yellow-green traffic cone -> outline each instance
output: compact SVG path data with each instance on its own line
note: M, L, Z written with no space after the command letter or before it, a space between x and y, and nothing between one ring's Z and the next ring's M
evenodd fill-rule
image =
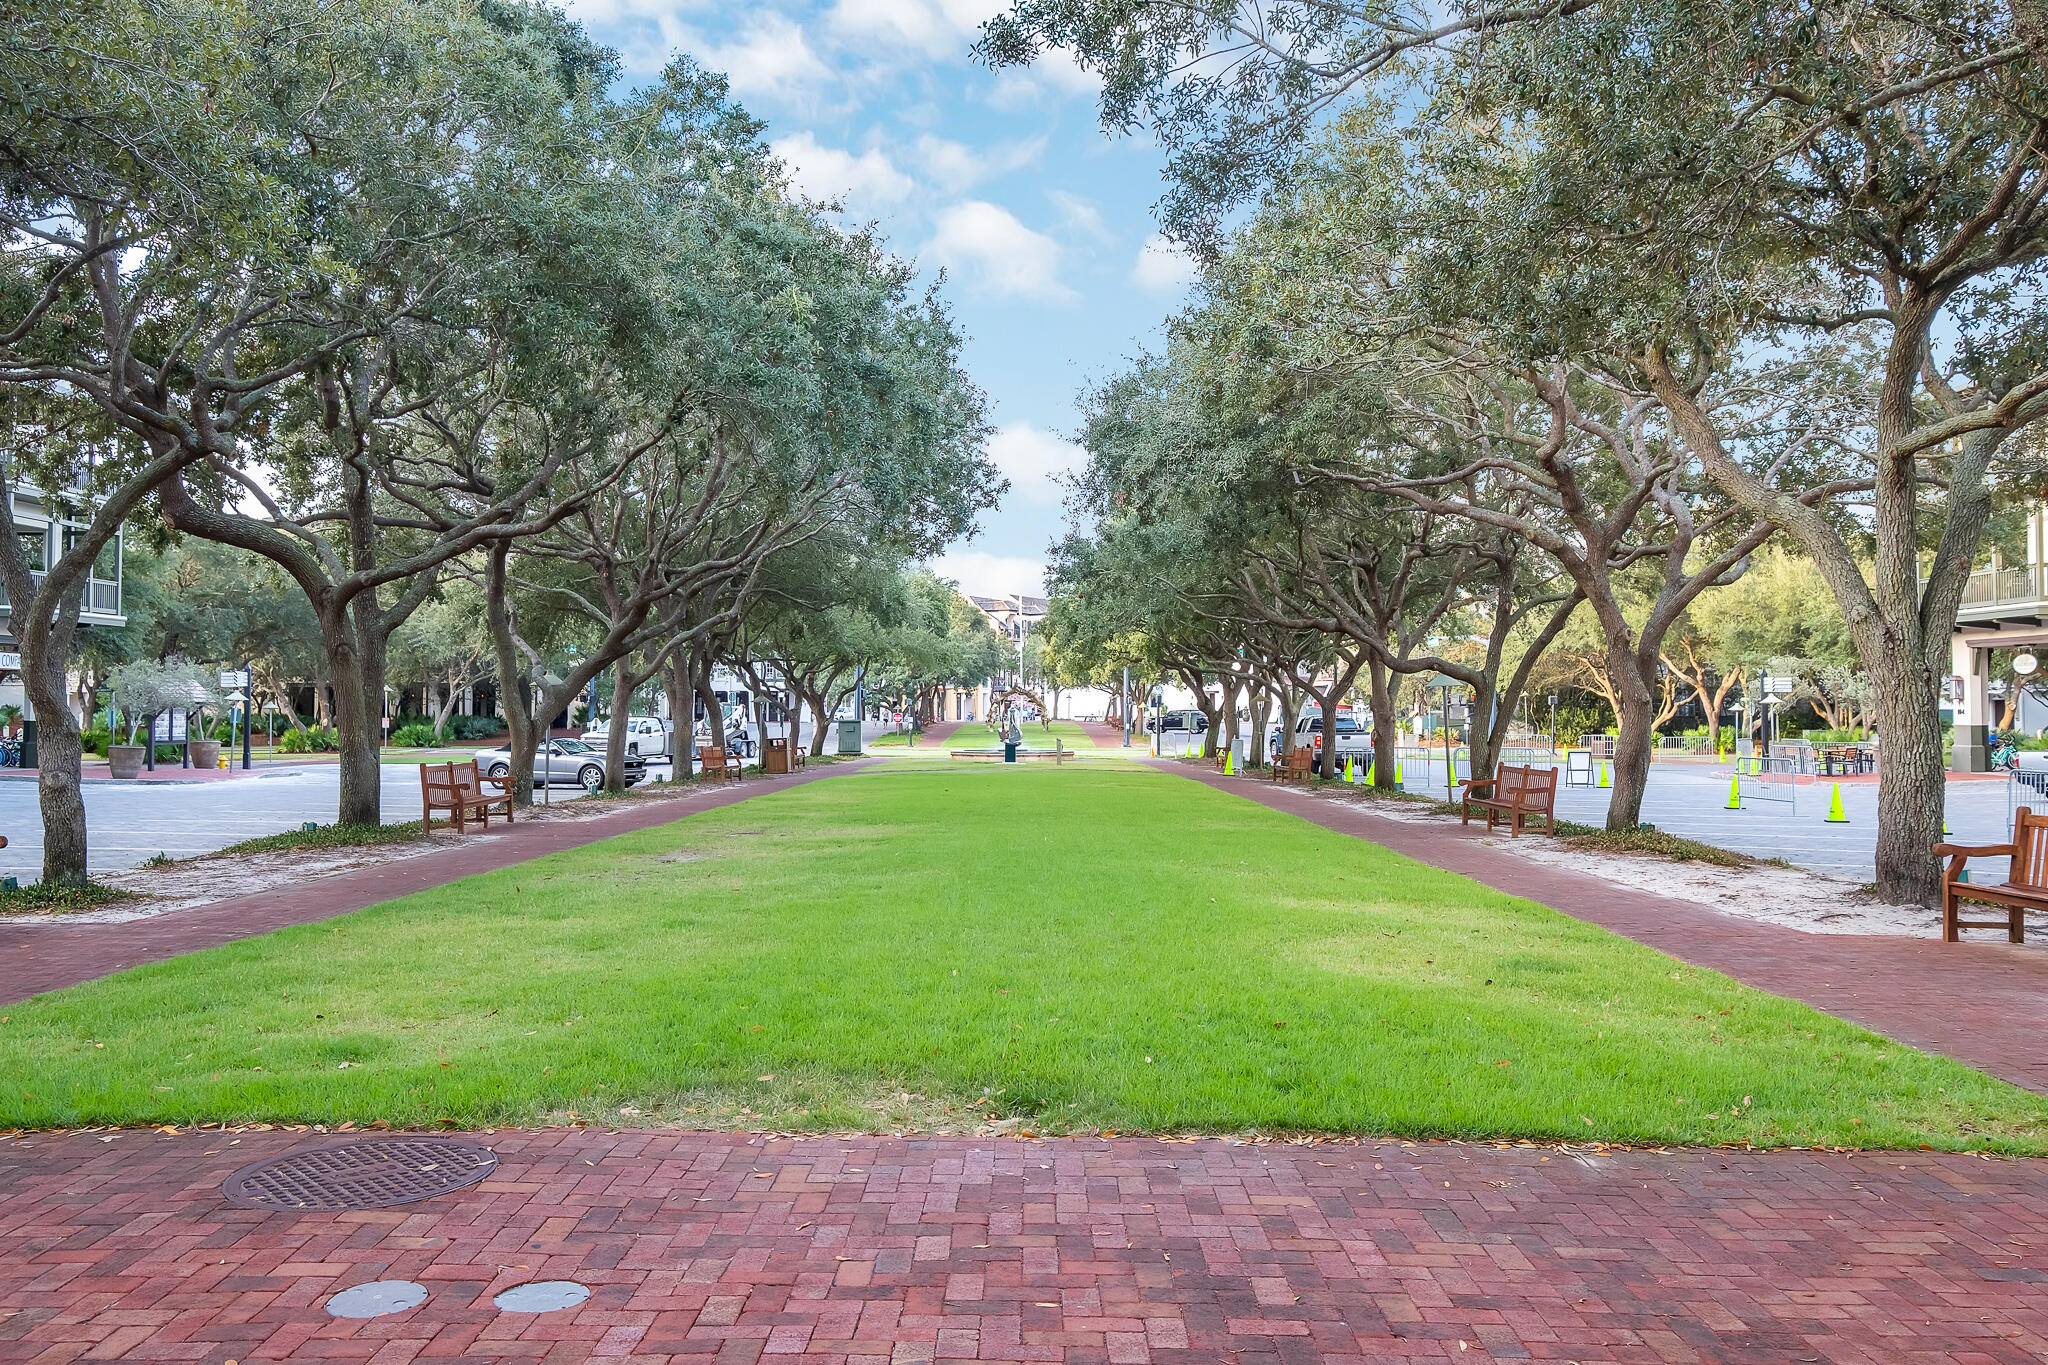
M1365 785L1372 785L1375 779L1376 765L1376 758L1369 760L1364 780Z
M1835 783L1833 788L1829 812L1826 818L1826 823L1849 823L1843 807L1839 783Z
M1401 761L1397 760L1395 778L1395 786L1401 789L1404 785L1403 770Z
M1234 750L1227 750L1225 760L1223 771L1225 775L1234 775Z
M1731 781L1726 808L1730 810L1741 810L1739 787L1739 778L1731 773Z
M1599 770L1598 788L1612 788L1608 766L1603 760Z
M1354 763L1355 759L1348 754L1345 760L1344 781L1348 784L1355 784L1356 778Z

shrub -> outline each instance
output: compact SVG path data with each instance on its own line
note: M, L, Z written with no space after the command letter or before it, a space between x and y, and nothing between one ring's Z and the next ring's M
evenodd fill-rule
M439 743L436 733L431 726L423 722L414 722L392 732L390 743L396 747L421 748L432 747Z
M493 716L452 716L446 727L449 737L459 740L474 740L494 737L504 732L505 726L501 718Z
M280 752L294 754L330 751L338 747L338 737L334 729L315 726L303 731L293 730L280 736L277 747Z
M85 752L104 757L110 742L110 733L107 729L95 727L81 731L81 744Z

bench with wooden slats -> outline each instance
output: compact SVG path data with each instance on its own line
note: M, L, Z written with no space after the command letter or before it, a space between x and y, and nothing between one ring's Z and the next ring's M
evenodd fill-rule
M423 825L432 828L436 811L447 811L456 833L465 832L471 816L486 828L492 813L502 813L508 823L514 820L510 777L498 778L482 776L475 759L464 763L420 764L423 807ZM485 791L483 783L495 783L500 790L494 792Z
M1960 930L1968 928L2005 928L2011 943L2023 943L2025 911L2048 911L2048 814L2037 815L2023 805L2016 810L2012 843L1987 846L1968 846L1943 842L1934 846L1933 854L1950 860L1944 876L1942 913L1944 941L1958 942ZM1966 865L1972 857L2008 857L2007 879L2001 883L1974 884L1967 881ZM1995 907L2004 914L2002 919L1963 920L1961 916L1965 902Z
M1469 781L1463 784L1461 799L1461 824L1467 824L1475 810L1485 812L1489 832L1500 819L1508 823L1512 837L1518 837L1524 823L1532 816L1543 816L1545 829L1554 833L1554 805L1559 771L1555 768L1500 764L1494 778Z

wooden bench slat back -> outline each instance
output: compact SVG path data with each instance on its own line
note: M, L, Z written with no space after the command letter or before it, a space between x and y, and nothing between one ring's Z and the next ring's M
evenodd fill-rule
M1538 768L1531 765L1499 764L1494 785L1486 800L1514 806L1547 806L1557 784L1558 770L1554 768Z
M2008 878L2009 885L2033 889L2048 890L2048 813L2036 814L2028 807L2021 807L2016 811L2013 834L2013 851Z
M714 746L701 746L700 751L700 759L706 768L723 764L726 759L726 752L722 747Z

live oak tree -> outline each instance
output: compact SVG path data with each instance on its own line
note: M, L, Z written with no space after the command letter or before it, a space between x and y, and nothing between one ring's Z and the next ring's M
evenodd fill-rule
M291 116L305 113L349 63L338 51L379 23L367 5L281 2L258 11L173 3L28 4L9 11L0 75L0 228L9 242L0 270L0 376L11 419L6 480L31 483L69 528L54 538L46 565L28 563L12 521L11 488L0 488L0 563L24 664L22 682L39 718L45 881L78 882L86 877L86 829L78 786L79 734L63 685L88 569L162 481L205 461L240 463L275 396L366 331L337 286L391 237L387 220L346 241L324 232L326 205L311 191L320 151L295 136Z
M1930 848L1940 835L1945 784L1939 711L1957 608L1993 498L2027 427L2048 412L2048 348L2035 293L2048 227L2048 90L2024 20L2035 7L1972 3L1750 3L1667 7L1607 2L1565 22L1516 32L1452 69L1438 103L1463 127L1511 128L1539 198L1475 200L1471 238L1529 257L1537 240L1546 248L1512 307L1553 324L1630 347L1688 451L1731 498L1782 528L1825 576L1876 691L1872 712L1885 746L1876 860L1879 895L1892 902L1930 904L1940 888ZM1837 429L1838 460L1777 467L1756 459L1736 413L1701 400L1760 354L1820 356L1858 337L1874 352L1856 411ZM1865 516L1848 525L1807 496L1815 486L1846 475L1872 486Z

